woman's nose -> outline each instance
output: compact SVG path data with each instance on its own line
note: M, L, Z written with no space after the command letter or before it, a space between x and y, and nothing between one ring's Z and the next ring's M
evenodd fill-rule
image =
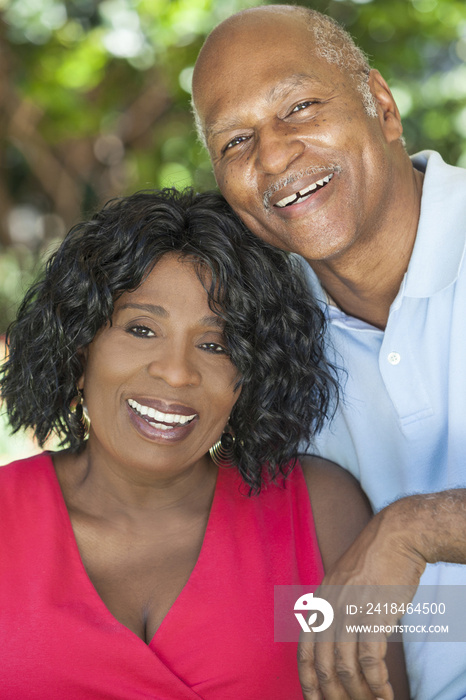
M165 347L164 352L150 362L148 369L150 376L163 379L169 385L173 387L192 386L196 386L200 384L201 376L199 369L197 368L191 353L181 348Z

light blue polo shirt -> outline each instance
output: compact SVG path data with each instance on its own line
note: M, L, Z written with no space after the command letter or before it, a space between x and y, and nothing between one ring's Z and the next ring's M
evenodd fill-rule
M330 340L348 376L344 379L343 400L335 418L316 439L316 452L350 470L359 481L376 511L401 496L466 486L466 265L464 261L466 241L466 170L446 165L437 152L423 151L412 158L415 168L425 171L419 227L410 263L398 294L391 307L386 330L382 331L349 316L332 306L328 306ZM405 644L412 696L418 700L459 700L466 697L466 643L425 642ZM466 584L466 566L438 564L428 566L421 582L425 584ZM323 300L323 292L312 270L307 266L309 280L317 296Z

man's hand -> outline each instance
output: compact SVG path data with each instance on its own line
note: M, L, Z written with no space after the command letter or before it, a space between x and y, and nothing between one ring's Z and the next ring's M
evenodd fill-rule
M382 606L376 620L379 626L394 626L401 615L395 612L412 600L427 561L431 560L423 549L425 532L419 530L426 506L420 499L431 499L429 507L433 505L432 496L416 496L403 499L391 505L376 515L360 534L349 549L327 573L321 587L316 593L332 603L335 615L333 625L324 632L303 634L298 651L299 672L305 700L373 700L379 698L390 700L394 697L385 660L387 649L385 636L366 635L354 632L351 637L345 628L348 619L344 613L348 604L357 604L358 610L366 611L371 604L383 603L381 596L390 591L389 607ZM351 621L356 626L364 616L356 615ZM355 600L356 591L361 599Z

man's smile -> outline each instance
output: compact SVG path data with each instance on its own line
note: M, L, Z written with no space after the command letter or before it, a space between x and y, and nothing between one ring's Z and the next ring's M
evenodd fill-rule
M273 205L280 208L296 203L298 201L306 199L317 189L319 189L327 184L333 176L333 172L324 178L319 180L305 188L294 193L280 200Z
M341 172L341 167L332 163L324 166L312 166L303 170L293 173L276 181L265 190L263 197L263 204L265 208L269 210L273 207L280 209L293 205L306 199L329 183L335 174Z

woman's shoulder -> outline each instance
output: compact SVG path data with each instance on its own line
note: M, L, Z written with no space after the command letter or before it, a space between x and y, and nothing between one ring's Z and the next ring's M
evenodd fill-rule
M368 500L357 481L351 474L334 463L322 458L306 455L300 459L311 503L317 536L325 570L331 566L351 544L370 519L372 512Z
M4 535L8 532L8 548L14 547L23 542L33 533L36 538L63 520L63 500L55 472L51 453L44 453L15 461L0 467L0 537L2 548L5 544Z
M322 457L310 455L302 455L299 459L309 492L312 498L311 490L314 494L317 494L326 500L339 497L352 496L358 497L361 495L366 498L363 493L359 484L352 474L335 463Z
M25 506L31 501L37 500L39 494L53 490L53 486L56 478L50 453L44 452L26 458L17 460L0 467L0 507L3 515L7 508L13 509Z
M38 454L30 455L27 457L23 457L19 459L15 459L8 463L0 466L0 475L14 473L26 469L30 469L39 466L44 466L48 464L52 465L52 460L50 452L39 452Z

